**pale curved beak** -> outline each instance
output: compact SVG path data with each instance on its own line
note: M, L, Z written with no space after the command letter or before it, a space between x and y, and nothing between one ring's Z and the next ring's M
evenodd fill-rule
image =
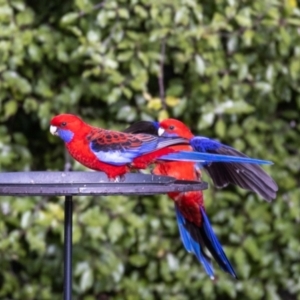
M50 128L50 133L53 135L58 135L57 130L58 130L57 126L55 126L51 125Z
M162 136L164 134L165 130L163 128L159 127L158 130L158 136Z

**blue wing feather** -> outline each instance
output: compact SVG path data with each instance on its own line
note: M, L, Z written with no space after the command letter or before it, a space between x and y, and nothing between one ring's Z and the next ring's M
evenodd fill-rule
M224 145L219 142L205 137L197 136L190 139L190 144L194 149L195 150L201 152L205 152L216 151L216 150Z
M99 149L99 146L92 141L90 144L90 149L100 161L114 165L122 165L130 163L137 157L144 153L152 152L156 147L159 139L154 139L141 144L139 147L131 148L128 147L123 149L122 145L117 145L115 150L113 145L108 145L112 148L108 149Z
M273 162L265 160L255 159L247 157L242 157L226 155L215 154L207 153L195 152L182 151L175 153L171 153L167 155L161 156L160 159L167 160L183 161L204 162L226 162L230 163L234 162L238 163L259 164L271 165Z
M235 160L229 161L220 162L202 162L201 164L212 178L214 185L220 188L227 186L229 183L234 184L242 188L255 192L267 201L272 201L276 196L276 192L278 191L278 187L276 183L258 164L262 164L255 160L250 163L245 161L241 163ZM201 137L194 137L191 141L192 147L197 151L202 151L214 154L232 156L247 160L250 158L243 153L231 147L212 140ZM266 161L267 163L271 163Z
M155 136L146 134L138 134L134 136L131 134L131 139L133 136L133 141L127 140L129 141L120 141L116 139L109 142L107 140L104 142L99 139L95 139L91 141L89 145L90 149L100 161L114 165L122 165L130 163L136 158L140 156L157 150L169 146L184 143L188 145L189 141L181 137L171 138L159 137Z

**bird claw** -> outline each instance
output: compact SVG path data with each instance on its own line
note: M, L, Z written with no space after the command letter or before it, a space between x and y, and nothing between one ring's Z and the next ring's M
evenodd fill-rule
M114 183L120 183L125 181L125 175L121 175L119 176L119 175L114 178L111 178L110 181Z

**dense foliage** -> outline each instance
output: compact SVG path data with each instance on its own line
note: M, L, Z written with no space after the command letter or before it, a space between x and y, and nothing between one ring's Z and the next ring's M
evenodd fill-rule
M94 0L37 0L0 0L0 170L62 170L65 164L65 154L62 142L49 134L49 120L53 115L63 112L76 113L92 124L108 128L121 129L135 120L163 118L168 115L183 120L198 134L214 137L252 156L275 161L275 165L266 169L278 183L280 190L274 203L267 203L250 193L231 187L216 191L211 184L205 194L207 210L214 228L237 271L240 280L235 281L215 266L219 279L215 282L210 281L194 257L186 252L180 242L172 202L164 195L157 197L80 197L75 200L74 231L74 299L266 299L300 299L300 263L299 147L300 69L300 8L295 0L278 1L274 0L203 0L109 0L98 3ZM62 268L63 198L33 197L29 198L0 197L0 299L62 299ZM78 164L74 163L74 170L84 169Z

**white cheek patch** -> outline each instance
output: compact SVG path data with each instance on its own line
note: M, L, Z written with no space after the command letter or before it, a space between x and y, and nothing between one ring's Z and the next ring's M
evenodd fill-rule
M158 130L158 136L162 136L165 132L165 130L163 128L159 127Z

